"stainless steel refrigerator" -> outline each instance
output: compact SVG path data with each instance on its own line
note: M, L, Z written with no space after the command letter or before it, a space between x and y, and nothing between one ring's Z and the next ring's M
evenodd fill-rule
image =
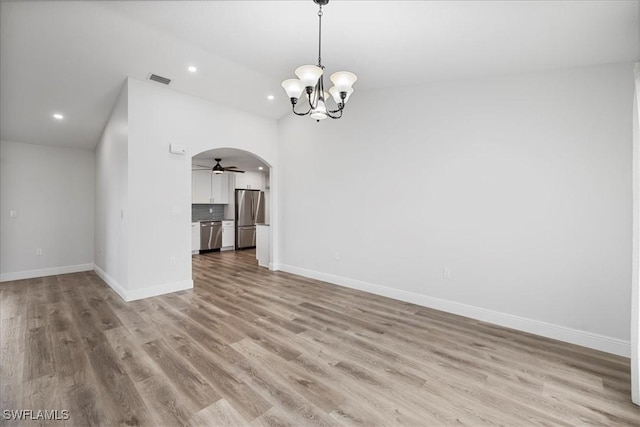
M235 190L235 213L236 235L236 249L252 248L256 246L256 223L263 223L265 206L264 201L264 192L259 190Z

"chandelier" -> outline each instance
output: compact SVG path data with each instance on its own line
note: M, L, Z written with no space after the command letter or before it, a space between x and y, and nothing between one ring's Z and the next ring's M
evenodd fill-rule
M341 118L345 105L353 91L352 86L357 79L356 75L347 71L340 71L331 75L330 79L334 86L329 89L328 93L324 91L323 77L324 69L321 60L321 47L322 7L328 4L329 0L313 0L319 7L318 15L319 25L318 65L303 65L294 70L298 79L287 79L282 82L282 86L289 97L292 105L292 110L296 115L303 116L310 115L310 117L318 121L328 118L337 119ZM297 112L295 107L304 90L310 108L305 112ZM331 97L337 106L334 110L328 108L327 101Z

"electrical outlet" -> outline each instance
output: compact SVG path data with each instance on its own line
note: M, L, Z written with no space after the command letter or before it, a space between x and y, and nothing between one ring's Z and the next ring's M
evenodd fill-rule
M211 208L209 208L209 213L213 213L213 209Z
M35 256L41 256L43 255L43 251L42 248L36 248L35 254L37 255Z
M10 210L10 217L13 218L17 217L17 211L15 210Z
M450 280L452 275L451 273L451 269L447 267L446 267L444 268L443 269L443 278L447 280Z

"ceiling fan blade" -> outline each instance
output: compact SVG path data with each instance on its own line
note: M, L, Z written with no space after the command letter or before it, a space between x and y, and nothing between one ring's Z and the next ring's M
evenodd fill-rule
M230 172L241 173L245 173L245 171L241 170L236 170L234 169L230 170L226 170L226 169L225 167L225 172Z
M194 166L202 168L212 169L213 166L209 166L203 165L194 164L193 166Z
M237 169L237 166L225 166L227 167L222 167L225 169Z

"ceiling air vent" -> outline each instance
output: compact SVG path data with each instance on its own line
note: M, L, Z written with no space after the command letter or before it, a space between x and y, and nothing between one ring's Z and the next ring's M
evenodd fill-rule
M148 76L148 80L156 81L157 82L163 84L168 85L171 83L171 79L164 77L151 73Z

